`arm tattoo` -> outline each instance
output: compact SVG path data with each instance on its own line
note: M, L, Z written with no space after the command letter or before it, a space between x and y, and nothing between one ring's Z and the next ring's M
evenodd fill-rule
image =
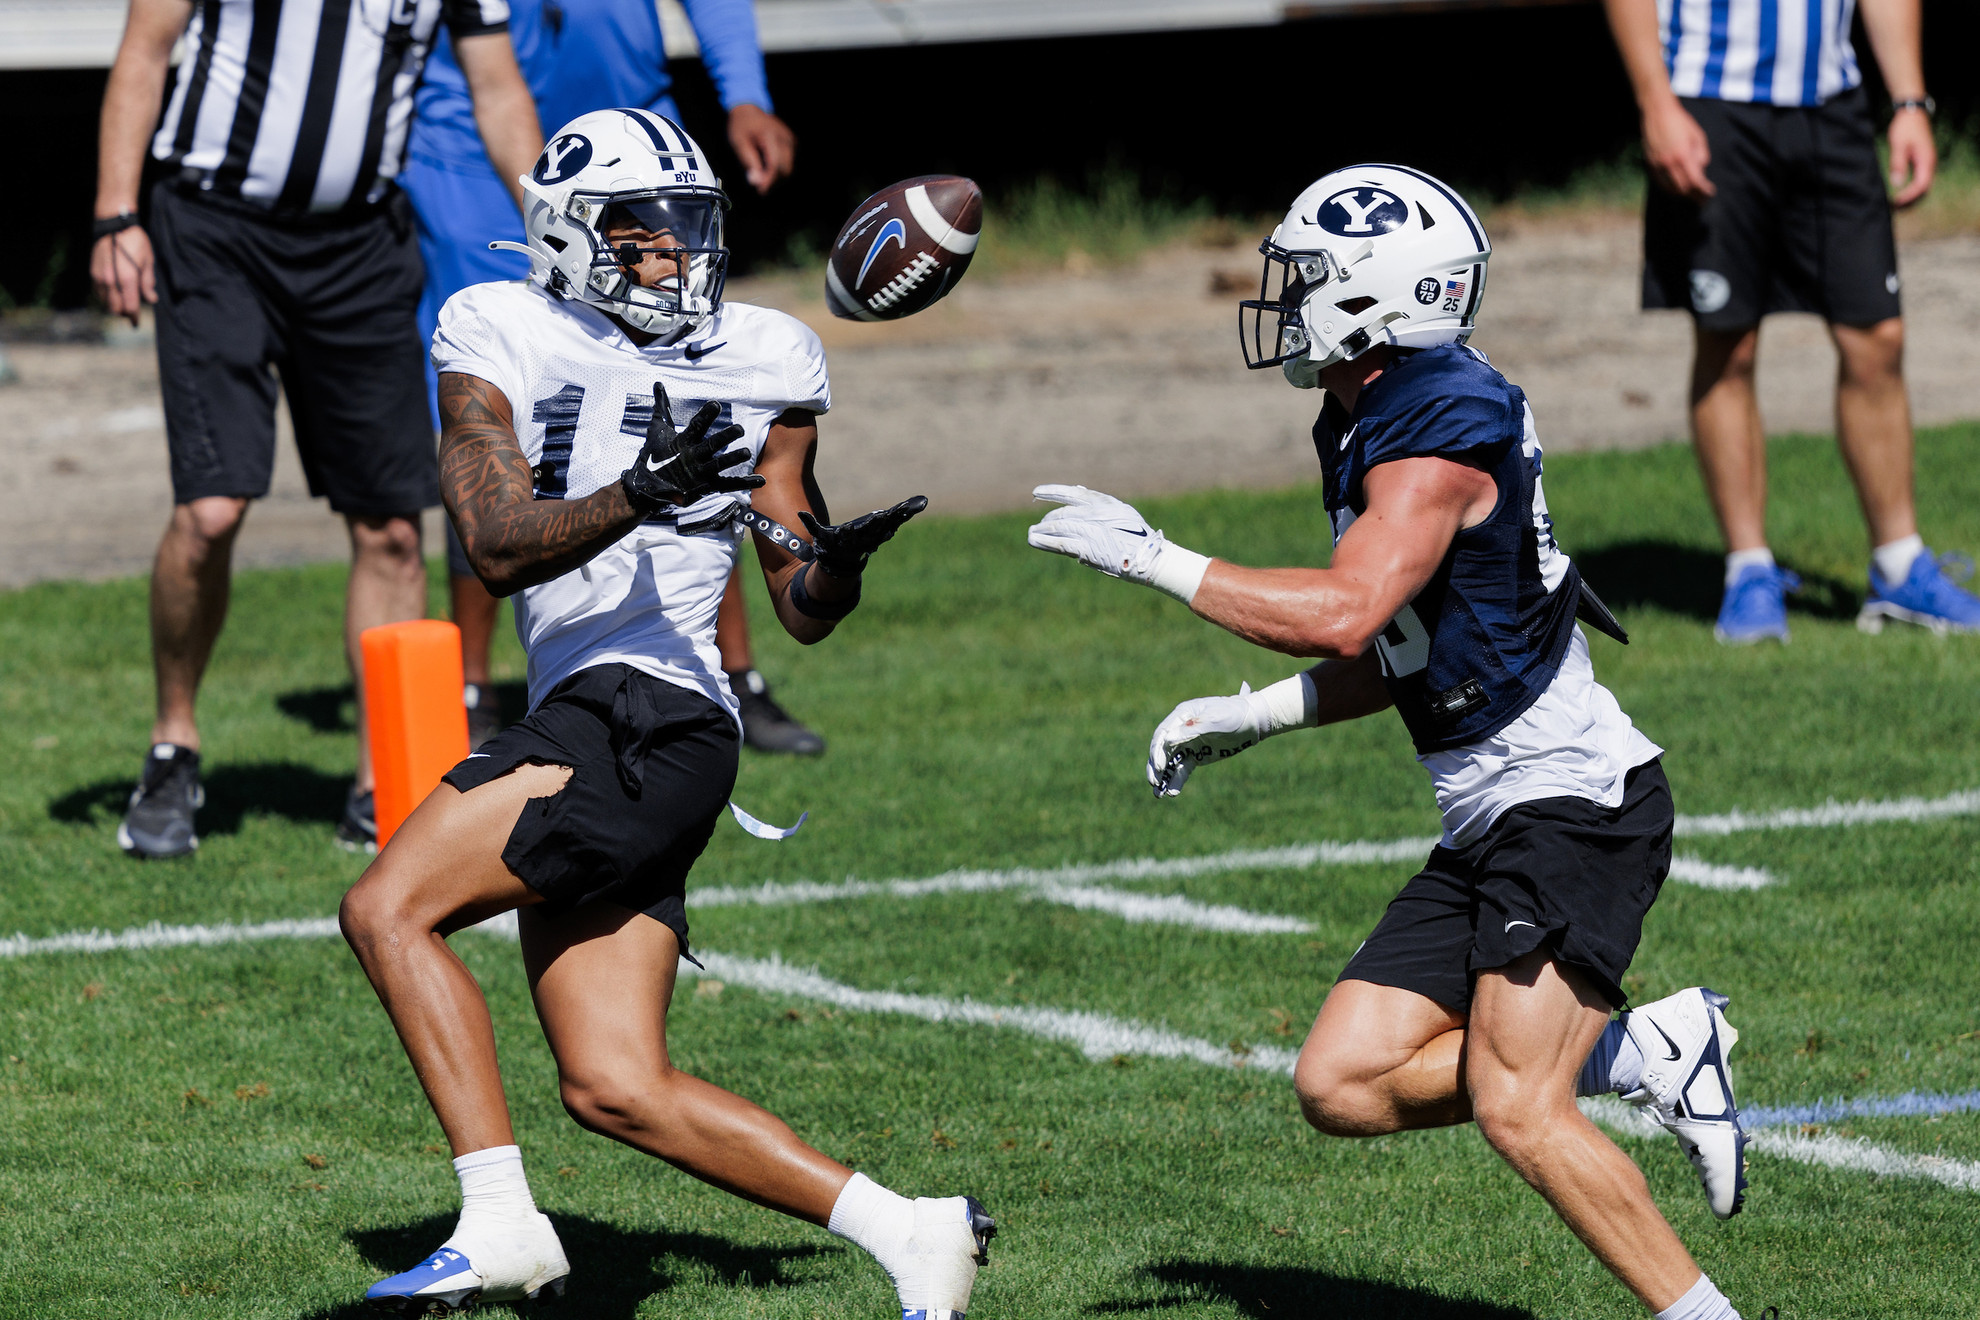
M439 453L443 497L476 572L495 595L505 595L553 579L586 562L642 521L616 482L578 500L536 500L529 466L514 430L509 400L495 386L474 376L451 372L440 375L439 396L442 430Z

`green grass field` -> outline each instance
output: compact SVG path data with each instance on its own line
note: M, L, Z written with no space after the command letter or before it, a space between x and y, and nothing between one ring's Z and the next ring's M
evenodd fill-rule
M1282 1073L1124 1054L1097 1058L1007 1026L943 1024L751 989L684 980L671 1035L681 1064L770 1105L814 1143L910 1194L977 1193L1004 1226L971 1312L986 1319L1133 1314L1597 1320L1638 1310L1469 1128L1358 1143L1324 1140L1303 1126ZM457 1196L438 1130L355 962L334 938L0 958L0 1316L354 1317L364 1287L438 1245ZM1158 598L1025 548L1016 516L917 522L877 561L865 606L837 638L809 652L761 635L763 666L833 747L812 764L747 758L736 800L767 819L813 818L796 840L771 846L721 826L695 884L895 877L1434 834L1434 804L1396 718L1284 738L1199 774L1181 799L1156 804L1140 779L1148 730L1177 700L1293 672ZM362 865L330 841L352 755L348 693L336 642L342 573L331 567L243 575L203 701L209 792L196 859L140 865L119 855L112 835L150 720L143 584L49 585L0 597L0 935L326 917ZM1596 669L1667 755L1681 813L1799 807L1980 788L1980 639L1854 630L1865 555L1852 495L1828 441L1793 437L1774 444L1776 547L1810 582L1791 647L1724 651L1710 637L1720 566L1708 512L1684 449L1552 459L1546 479L1561 538L1636 635L1629 649L1595 639ZM1650 919L1629 987L1642 1000L1699 980L1730 993L1744 1040L1732 1059L1749 1105L1980 1089L1980 820L1972 817L1683 838L1680 851L1718 866L1766 867L1778 883L1746 892L1670 885ZM780 958L849 987L1128 1018L1260 1059L1298 1042L1332 979L1412 866L1399 861L1108 882L1115 888L1304 919L1300 934L1242 934L1127 920L1025 890L695 910L695 944L738 960ZM512 942L470 931L454 941L488 989L531 1179L575 1264L564 1317L886 1317L892 1299L876 1267L834 1238L740 1203L577 1129L562 1114ZM1697 1258L1751 1318L1774 1303L1788 1320L1980 1316L1980 1191L1757 1154L1747 1213L1718 1225L1671 1141L1626 1142ZM1320 562L1328 541L1315 490L1150 500L1147 511L1183 544L1246 562ZM1980 548L1980 425L1921 437L1922 517L1934 545ZM1980 1161L1980 1112L1839 1120L1790 1134L1863 1140L1912 1169L1959 1170Z

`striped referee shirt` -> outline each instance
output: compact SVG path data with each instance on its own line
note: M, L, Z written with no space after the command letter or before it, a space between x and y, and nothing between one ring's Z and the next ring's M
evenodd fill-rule
M441 20L456 38L505 30L508 0L196 0L182 62L151 152L199 189L291 214L336 212L353 203L380 200L401 166L413 111L413 95Z
M1850 38L1855 0L1658 0L1663 46L1673 90L1680 96L1791 106L1814 106L1858 86L1862 80Z

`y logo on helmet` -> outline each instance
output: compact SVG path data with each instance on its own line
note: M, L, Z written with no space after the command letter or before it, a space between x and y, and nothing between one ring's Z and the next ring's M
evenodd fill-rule
M588 139L579 134L565 134L548 143L533 173L534 180L541 183L556 183L564 181L582 170L592 159L593 149Z
M1316 219L1320 227L1332 233L1345 236L1389 233L1405 224L1410 216L1407 205L1393 194L1374 188L1363 187L1346 190L1327 198L1316 211Z
M906 249L906 231L904 223L898 216L890 219L877 233L862 263L858 276L854 282L855 288L863 284L867 274L884 245L891 241Z

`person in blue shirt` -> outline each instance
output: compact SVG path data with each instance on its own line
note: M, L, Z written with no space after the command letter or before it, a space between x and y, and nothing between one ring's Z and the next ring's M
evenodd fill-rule
M509 182L499 178L482 148L465 79L450 43L443 39L434 49L416 100L416 117L400 182L413 203L427 278L418 313L422 335L430 342L441 307L453 294L473 284L525 278L529 262L518 252L488 250L491 240L524 241ZM651 0L510 0L509 28L517 57L543 123L563 123L600 108L637 106L679 121L657 9ZM751 187L764 194L794 165L795 135L773 112L751 0L683 0L727 119L727 133ZM739 577L732 577L717 628L723 663L743 708L747 744L760 750L810 755L824 751L823 739L782 711L753 663ZM489 644L500 607L470 570L450 527L448 537L453 615L461 627L471 729L476 745L501 726L489 682ZM429 401L438 430L437 384L429 364Z

